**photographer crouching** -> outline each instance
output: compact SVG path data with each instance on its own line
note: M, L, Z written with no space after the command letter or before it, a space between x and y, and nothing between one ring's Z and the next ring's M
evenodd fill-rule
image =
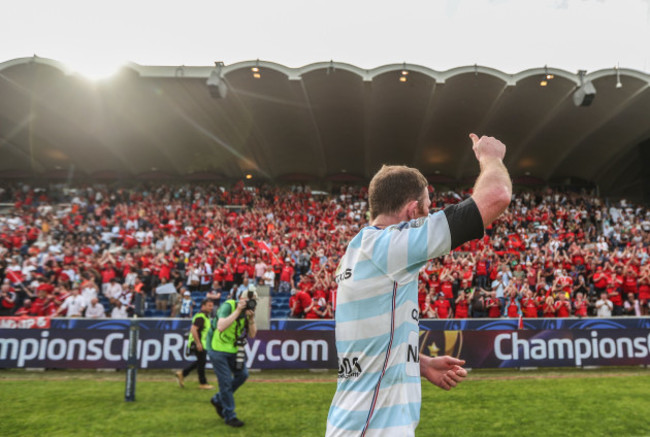
M211 398L211 402L219 416L224 419L226 424L233 427L240 427L245 424L236 417L235 409L234 392L244 383L248 376L246 365L245 345L247 337L254 338L257 330L254 318L254 313L257 302L257 295L256 291L249 290L237 292L236 299L231 297L220 306L217 313L217 328L212 337L211 347L208 354L218 380L219 392Z

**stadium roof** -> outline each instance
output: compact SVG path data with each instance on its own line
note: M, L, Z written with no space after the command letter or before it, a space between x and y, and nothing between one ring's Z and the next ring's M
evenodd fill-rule
M650 138L650 75L632 70L618 70L621 87L617 87L617 70L608 68L585 75L598 90L591 106L577 107L571 98L581 82L579 75L553 68L528 70L512 75L483 66L467 66L441 72L417 65L397 64L366 70L348 64L325 62L294 69L265 61L249 61L221 67L149 66L128 64L112 78L94 83L74 73L57 61L36 57L11 60L0 64L0 178L67 174L73 165L75 174L100 178L127 177L154 178L182 177L187 179L240 178L247 174L276 181L311 180L367 181L383 162L417 167L435 183L466 183L479 173L467 136L469 132L497 136L509 147L505 162L514 178L521 183L583 181L596 183L604 194L639 193L645 166L637 145ZM224 98L212 97L205 82L212 73L219 77L227 91ZM539 86L548 73L555 76L546 86Z

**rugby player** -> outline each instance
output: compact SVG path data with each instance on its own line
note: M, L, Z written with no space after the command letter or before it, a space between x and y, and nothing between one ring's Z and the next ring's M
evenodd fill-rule
M427 189L428 182L418 170L403 166L383 166L373 178L369 187L370 226L364 228L350 241L337 270L336 341L339 370L337 389L329 411L326 436L413 436L419 420L421 403L421 376L442 389L448 390L457 385L468 373L461 367L465 362L449 356L429 357L419 353L419 318L417 290L418 272L430 259L444 255L467 241L482 237L486 226L493 222L509 205L512 189L511 181L503 162L506 146L495 138L470 134L474 152L481 169L470 198L429 215L430 200Z

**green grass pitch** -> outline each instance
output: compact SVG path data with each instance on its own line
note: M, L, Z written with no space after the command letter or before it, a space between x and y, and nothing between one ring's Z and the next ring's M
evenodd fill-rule
M213 392L198 390L195 373L188 378L184 390L178 387L171 372L139 371L135 403L124 402L125 376L123 372L65 371L30 372L18 370L2 370L0 374L0 436L190 436L205 435L234 436L324 436L327 412L335 388L336 374L277 371L253 372L249 380L236 394L238 416L247 424L241 429L228 428L216 415L208 400ZM650 371L643 367L610 369L518 371L514 370L472 371L466 381L449 393L424 383L421 419L416 436L637 436L650 435Z

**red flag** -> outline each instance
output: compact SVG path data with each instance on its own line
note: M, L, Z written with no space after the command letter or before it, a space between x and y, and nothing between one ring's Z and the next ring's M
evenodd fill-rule
M270 254L274 259L278 260L277 255L273 252L271 248L266 242L262 240L258 240L257 243L258 248Z
M266 252L271 253L271 249L266 242L265 242L261 240L257 241L257 246L262 250Z
M257 241L246 234L244 237L240 236L239 237L240 243L244 249L248 249L257 246Z
M11 270L7 270L6 276L10 281L13 284L22 283L23 279L23 277L22 272L18 271Z

